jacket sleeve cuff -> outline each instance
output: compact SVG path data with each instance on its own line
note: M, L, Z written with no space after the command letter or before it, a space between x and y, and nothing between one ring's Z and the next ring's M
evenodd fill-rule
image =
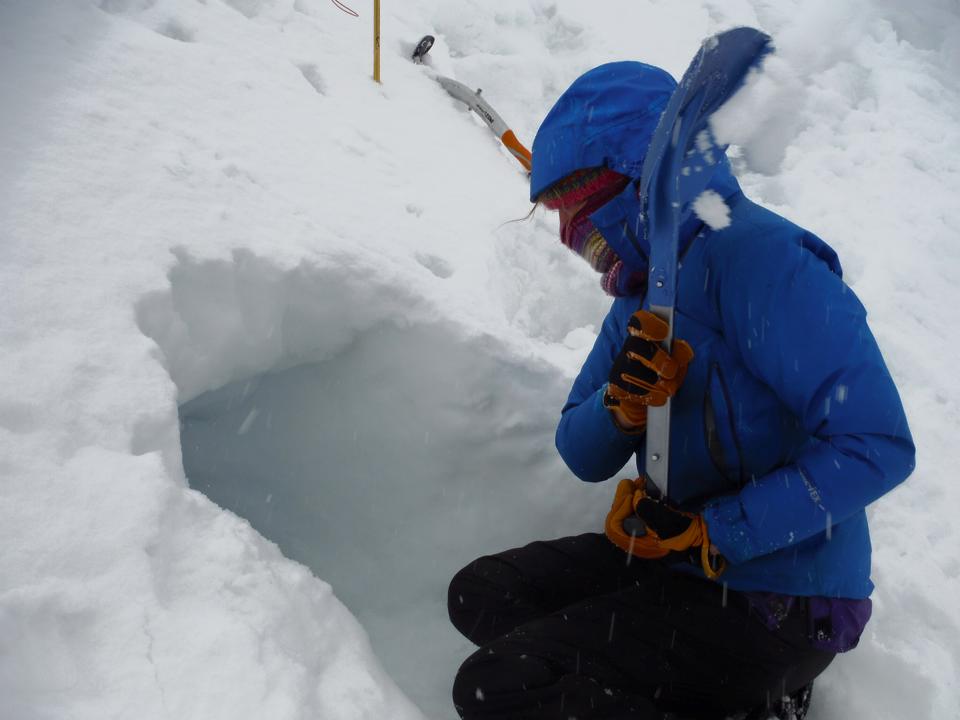
M556 440L557 448L570 470L582 480L589 482L599 482L607 479L620 470L633 454L641 436L624 434L614 423L611 413L603 405L603 388L599 388L582 403L565 411L558 426Z
M600 423L606 430L606 434L610 437L612 443L621 444L633 451L641 438L645 433L645 428L634 430L628 430L621 427L616 421L613 414L605 404L605 399L607 383L597 390L592 400L594 404L594 413L604 416L605 421Z
M703 516L706 523L710 542L731 564L739 564L761 554L755 546L753 531L748 523L738 496L734 495L724 497L708 505L703 511Z

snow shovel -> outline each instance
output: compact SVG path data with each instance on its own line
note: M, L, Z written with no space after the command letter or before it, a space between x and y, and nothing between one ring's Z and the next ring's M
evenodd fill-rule
M650 250L647 302L651 311L667 322L670 331L664 344L668 353L672 342L673 320L677 289L678 227L683 213L705 189L711 173L690 171L698 166L706 167L717 163L714 154L726 148L718 146L709 127L709 119L742 85L749 71L758 65L772 49L770 37L754 28L741 27L717 34L704 41L673 94L656 128L642 169L640 199ZM665 497L669 487L669 469L671 404L669 398L665 406L648 408L644 461L647 476Z

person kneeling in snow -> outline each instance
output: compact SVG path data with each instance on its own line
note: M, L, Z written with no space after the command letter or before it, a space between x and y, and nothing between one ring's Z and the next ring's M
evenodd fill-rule
M838 653L854 648L871 613L870 542L864 507L907 478L914 466L914 448L900 399L855 294L842 282L837 254L818 237L745 199L724 158L710 169L714 212L684 212L679 231L681 262L672 354L660 349L666 326L644 308L648 253L637 191L646 148L676 83L665 71L642 63L622 62L597 67L576 80L545 117L534 142L530 200L559 212L562 242L602 274L602 288L616 298L562 411L556 439L561 456L576 475L589 483L609 479L635 454L640 478L644 477L643 441L647 407L672 399L670 496L662 497L642 480L620 480L604 532L562 538L479 558L459 572L450 583L448 605L452 624L481 648L462 664L452 690L457 711L464 719L653 718L804 717L813 681Z

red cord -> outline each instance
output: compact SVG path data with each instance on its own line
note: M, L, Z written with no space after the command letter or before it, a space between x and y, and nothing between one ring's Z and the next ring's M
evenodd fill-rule
M339 0L330 0L334 5L344 12L354 17L359 17L359 14L352 9L347 6Z

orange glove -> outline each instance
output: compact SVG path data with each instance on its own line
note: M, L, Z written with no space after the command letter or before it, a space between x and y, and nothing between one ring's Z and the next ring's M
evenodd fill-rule
M605 522L605 533L612 542L625 551L635 556L646 559L662 559L675 552L679 559L698 558L706 576L716 580L725 569L726 563L722 556L712 554L706 523L701 515L680 511L663 501L651 497L646 493L644 478L634 480L622 479L618 484L612 506Z
M683 340L674 340L671 355L659 345L668 335L668 326L664 321L649 311L641 310L633 314L628 323L628 336L613 364L604 398L604 404L612 413L618 425L627 432L640 432L645 428L647 405L661 406L679 390L685 376L687 368L694 356L691 346Z

